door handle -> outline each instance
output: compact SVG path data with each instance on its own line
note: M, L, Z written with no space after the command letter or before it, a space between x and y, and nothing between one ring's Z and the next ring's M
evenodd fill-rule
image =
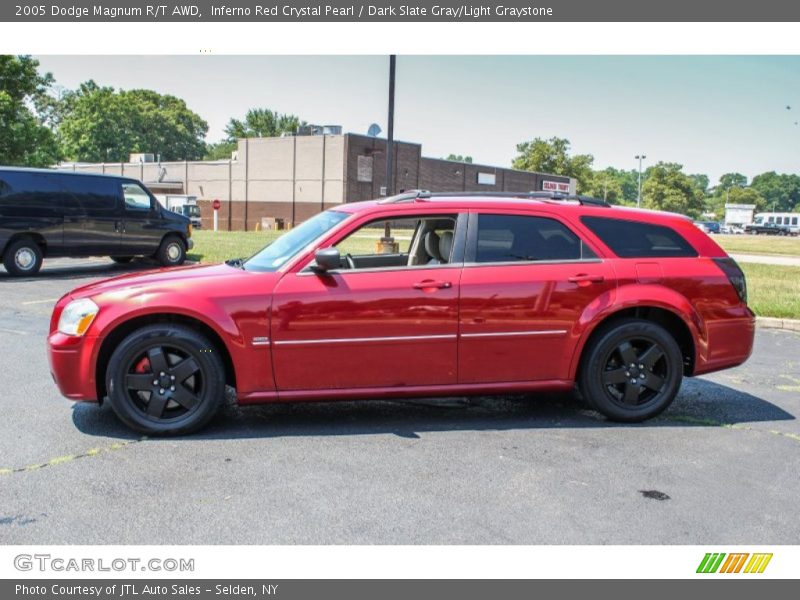
M425 281L414 283L412 288L421 290L428 289L446 289L452 287L452 282L447 281L423 280Z
M599 283L604 281L604 276L600 275L579 274L568 278L568 281L574 283Z

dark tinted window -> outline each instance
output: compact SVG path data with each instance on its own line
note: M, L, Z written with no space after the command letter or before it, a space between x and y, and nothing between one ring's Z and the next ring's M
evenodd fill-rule
M68 190L80 207L87 213L106 213L113 212L117 206L117 199L119 195L119 181L115 179L97 176L68 175L61 178L64 188Z
M480 263L495 262L565 260L578 260L582 258L594 258L594 255L571 230L558 221L548 218L529 216L480 214L478 218L477 245L475 261Z
M697 257L697 251L679 234L669 227L632 221L600 217L593 217L585 216L580 220L595 234L618 256L623 258L642 257Z
M48 211L58 210L63 207L64 194L56 180L47 174L19 172L0 172L0 208L5 209Z

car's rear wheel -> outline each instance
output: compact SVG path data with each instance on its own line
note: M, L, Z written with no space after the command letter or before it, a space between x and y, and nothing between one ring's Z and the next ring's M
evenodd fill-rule
M161 324L145 327L130 334L113 352L106 373L106 382L110 404L120 419L134 430L151 435L174 435L191 433L201 428L216 414L224 397L224 367L216 349L204 336L185 326Z
M183 264L186 258L186 246L181 238L173 235L168 235L162 242L156 254L157 260L164 266L177 266Z
M124 264L128 263L132 261L134 257L132 256L110 256L111 260L119 264Z
M634 319L627 319L615 322L598 332L587 348L580 368L579 385L582 394L592 406L612 420L626 422L638 422L654 417L662 412L672 403L678 392L682 380L683 368L682 354L676 340L661 326L649 321Z
M41 247L31 237L25 237L15 241L8 246L3 254L3 263L9 274L16 276L31 276L36 274L41 268L43 261L43 253Z

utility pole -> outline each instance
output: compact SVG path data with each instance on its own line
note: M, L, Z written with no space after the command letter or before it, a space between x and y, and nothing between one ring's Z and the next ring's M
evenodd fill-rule
M389 89L388 108L387 147L386 158L387 162L386 167L386 195L389 196L393 195L393 159L394 117L395 81L396 59L396 55L390 55L389 68Z
M641 204L642 180L642 160L648 158L643 154L637 155L635 157L639 162L638 177L638 187L637 204L637 208L640 208Z

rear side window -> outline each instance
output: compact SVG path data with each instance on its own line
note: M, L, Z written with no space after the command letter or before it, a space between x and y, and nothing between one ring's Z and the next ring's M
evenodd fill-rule
M671 228L664 226L612 218L583 216L580 220L596 235L618 256L623 258L656 257L695 257L699 254L681 235Z
M57 181L48 174L17 172L0 172L0 209L9 214L22 215L35 210L38 216L48 216L61 210L64 205L64 194Z
M541 217L514 215L479 214L478 219L477 238L475 261L479 263L531 261L577 260L596 257L571 230L557 220Z

